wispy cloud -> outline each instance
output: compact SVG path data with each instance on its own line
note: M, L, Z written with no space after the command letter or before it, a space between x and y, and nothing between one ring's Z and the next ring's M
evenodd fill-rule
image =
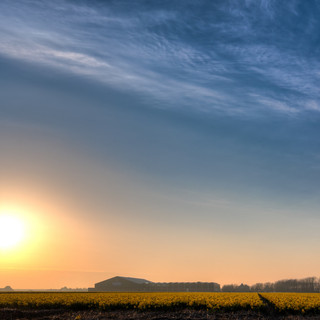
M174 2L166 8L149 5L144 7L130 3L116 5L87 2L75 3L59 0L54 5L46 2L21 0L17 2L4 1L0 4L1 14L0 30L3 34L0 46L0 53L18 59L44 64L94 79L119 88L134 91L147 96L151 103L159 107L177 107L209 112L221 111L233 114L258 114L263 106L278 112L291 114L298 111L319 110L309 106L308 101L313 100L317 105L320 98L318 87L320 63L311 49L316 46L313 33L320 26L311 10L308 16L298 11L297 0L285 5L269 0L239 2L233 1L213 4L207 3L196 7L189 1L183 9ZM307 28L303 31L294 29L297 20ZM292 99L292 106L288 100L289 95Z
M269 108L275 111L276 111L289 114L294 114L299 113L300 109L296 108L293 106L288 105L288 103L280 101L270 98L262 97L258 97L257 95L256 100L260 106L267 108Z

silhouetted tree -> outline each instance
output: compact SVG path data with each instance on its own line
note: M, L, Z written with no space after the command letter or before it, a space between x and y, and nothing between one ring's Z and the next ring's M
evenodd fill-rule
M302 279L286 279L277 281L274 283L263 283L265 284L259 283L255 284L250 287L250 290L254 292L309 292L311 293L316 292L320 292L320 279L313 277L309 277Z
M250 291L255 292L263 292L264 290L264 284L262 283L257 283L255 284L250 287Z
M221 290L223 292L235 292L235 290L237 286L238 285L232 284L228 284L230 285L224 285Z

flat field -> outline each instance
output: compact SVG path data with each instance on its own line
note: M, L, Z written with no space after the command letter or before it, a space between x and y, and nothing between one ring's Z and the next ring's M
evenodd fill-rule
M318 314L320 319L320 293L264 293L261 294L262 298L267 300L275 310L281 313L308 314Z
M167 310L191 308L192 309L233 311L238 310L258 310L264 307L264 304L256 293L10 293L10 294L0 294L0 307L41 309L46 308L62 308L74 310L94 309L105 310L112 310L119 309L126 310L131 309L142 310Z
M298 319L303 318L320 319L320 294L263 293L139 293L0 293L0 319L72 319L76 320L107 319L227 319Z

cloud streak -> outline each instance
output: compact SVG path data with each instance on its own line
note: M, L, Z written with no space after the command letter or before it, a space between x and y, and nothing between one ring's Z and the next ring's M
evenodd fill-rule
M320 98L318 87L320 63L317 58L317 45L313 35L319 26L314 13L320 7L313 1L311 5L296 1L284 5L274 1L247 1L241 4L235 1L228 1L211 3L205 2L196 6L190 1L182 9L176 1L165 7L127 3L72 2L61 0L54 4L21 0L14 3L5 0L1 4L1 18L0 29L4 35L0 47L0 53L13 58L44 64L96 80L110 86L144 95L152 105L162 108L178 108L200 112L256 115L269 111L291 115L312 110L317 112L318 108L310 107L310 99L318 106ZM303 27L295 29L297 22Z

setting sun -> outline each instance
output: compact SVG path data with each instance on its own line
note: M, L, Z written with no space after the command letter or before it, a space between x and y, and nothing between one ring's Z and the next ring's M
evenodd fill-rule
M0 214L0 248L3 249L9 249L14 247L20 243L23 239L25 235L25 226L22 220L19 218L13 215L7 214Z

